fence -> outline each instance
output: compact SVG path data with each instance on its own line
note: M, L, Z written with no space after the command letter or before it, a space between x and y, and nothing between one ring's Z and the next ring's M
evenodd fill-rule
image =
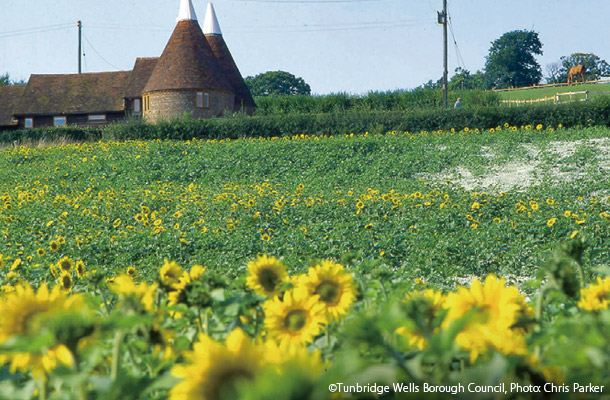
M569 96L568 102L577 101L588 101L591 94L610 94L610 92L591 91L587 91L556 93L555 95L536 99L518 100L500 100L500 105L507 105L510 107L515 106L519 106L525 104L532 104L536 103L552 101L556 104L560 103L561 96ZM580 96L584 94L584 98L578 98L577 96ZM575 100L574 97L577 97Z
M521 90L528 90L544 88L555 87L563 87L569 85L566 83L556 83L552 84L548 84L536 85L524 87L519 87L500 89L493 89L494 92L501 92ZM601 79L582 82L575 82L571 85L574 86L585 84L610 84L610 78L604 78L606 79Z

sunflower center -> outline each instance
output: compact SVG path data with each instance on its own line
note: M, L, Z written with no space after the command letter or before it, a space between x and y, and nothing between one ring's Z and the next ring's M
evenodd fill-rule
M277 286L280 281L279 276L271 269L266 268L259 272L258 278L260 284L266 292L274 292Z
M320 296L320 300L326 303L332 304L336 304L338 302L339 294L339 288L335 282L328 281L324 281L317 286L314 293Z
M290 332L296 333L300 331L306 325L307 319L307 313L303 310L293 310L288 313L284 319L284 327Z
M62 261L60 265L61 269L64 271L69 271L71 268L71 263L68 261Z
M213 399L230 398L236 398L238 393L236 384L240 381L247 380L252 380L254 376L253 372L245 368L242 368L235 366L235 368L220 373L212 382L208 383L204 389L205 398Z
M70 289L72 285L71 278L67 275L62 278L62 285L64 289Z

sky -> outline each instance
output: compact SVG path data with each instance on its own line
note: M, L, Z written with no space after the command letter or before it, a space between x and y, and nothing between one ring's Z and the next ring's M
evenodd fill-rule
M303 78L311 87L314 94L340 93L363 94L367 92L414 88L442 76L442 26L437 24L437 11L442 10L442 0L215 0L213 3L224 38L243 76L251 76L268 71L282 70ZM77 20L83 23L83 72L131 70L137 57L155 57L160 56L176 24L180 0L2 0L0 19L0 75L8 73L13 80L27 80L31 74L77 73L78 69L78 39ZM483 68L491 43L507 32L515 30L532 30L538 33L543 46L543 56L536 57L545 76L549 65L575 52L593 53L610 62L610 25L607 17L610 13L610 0L447 0L450 20L448 58L450 77L458 66L474 72ZM199 22L203 24L207 0L192 0Z

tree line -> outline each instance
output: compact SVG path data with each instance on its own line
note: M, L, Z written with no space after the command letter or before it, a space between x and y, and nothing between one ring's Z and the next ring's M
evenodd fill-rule
M586 70L585 80L593 80L610 75L610 65L598 56L592 53L574 53L568 56L562 56L559 61L549 64L546 69L547 75L543 76L542 69L535 57L543 54L543 45L536 31L516 30L504 34L499 38L491 43L484 68L474 73L459 67L455 69L455 73L448 83L449 91L475 89L484 90L530 86L542 83L559 83L566 82L570 68L577 65L586 65ZM272 95L307 95L311 94L311 88L303 79L284 71L270 71L253 76L249 76L245 80L253 96L258 97ZM431 80L416 89L438 89L442 87L442 78L435 81Z

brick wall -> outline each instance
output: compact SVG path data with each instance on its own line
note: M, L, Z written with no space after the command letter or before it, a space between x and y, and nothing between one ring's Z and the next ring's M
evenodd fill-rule
M209 108L200 108L196 107L196 90L180 91L160 91L149 93L149 99L150 109L142 114L147 122L155 122L162 119L169 119L183 116L185 112L192 113L192 118L209 118L219 116L226 110L230 111L234 111L234 94L223 92L209 90L204 92L209 93Z

